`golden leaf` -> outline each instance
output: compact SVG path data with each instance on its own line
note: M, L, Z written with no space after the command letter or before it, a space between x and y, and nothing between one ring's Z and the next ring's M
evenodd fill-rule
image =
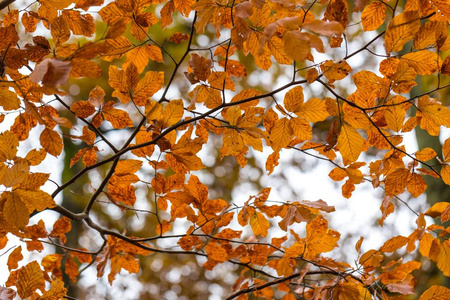
M429 289L428 289L420 296L419 300L441 300L450 298L450 289L443 286L432 285Z
M372 3L365 7L362 13L361 14L361 18L362 24L364 31L370 31L378 29L384 22L386 17L386 7L383 3L379 2L372 2Z
M153 96L155 93L161 89L164 83L164 72L148 71L142 79L138 83L134 90L133 101L138 105L145 105L149 97Z
M18 274L17 287L17 291L20 297L24 299L30 297L38 288L44 290L45 286L44 279L44 275L39 265L36 261L32 261L32 262L23 267L19 269Z
M427 187L427 185L423 177L420 175L416 173L411 173L408 178L406 187L413 197L417 197L424 193Z
M404 61L411 67L420 75L430 75L438 71L442 63L442 62L438 54L427 50L422 50L420 51L408 53L404 55L399 60Z
M66 20L71 31L76 35L92 36L95 32L95 27L94 20L91 14L87 14L81 15L80 11L72 10L63 10L62 13L63 18Z
M402 50L404 45L413 38L415 34L420 28L420 19L418 11L406 11L394 17L390 22L385 35L385 44L386 52L388 55L392 52Z
M283 103L286 109L291 112L295 112L300 109L301 105L302 104L304 100L303 89L301 86L297 86L287 92L285 96L284 101Z
M206 253L208 256L208 258L214 260L218 262L223 262L227 260L228 256L228 254L226 250L217 243L213 242L209 242L206 246L205 249Z
M338 137L338 141L339 151L344 159L345 158L348 162L355 162L358 158L360 154L363 149L364 144L364 140L358 132L352 127L346 124L343 124Z
M19 142L17 136L13 133L10 131L6 131L1 134L0 135L0 158L2 161L9 160L14 160L16 156L17 152L17 147L19 146Z
M166 128L171 126L179 122L183 116L184 114L183 100L179 99L177 100L171 100L164 108L163 114L161 118L162 118L162 128Z
M73 111L77 117L84 118L86 118L90 116L95 113L95 108L93 104L89 101L78 101L71 105L71 111Z
M407 244L408 240L408 238L398 235L400 236L396 236L386 241L380 249L380 251L385 252L393 252L401 248Z
M42 146L50 155L57 156L62 152L63 148L63 141L60 135L55 131L49 128L45 128L42 132L40 136L40 142Z
M290 124L290 120L286 118L283 118L276 121L272 129L271 130L269 138L270 138L271 144L272 147L274 151L278 151L287 146L291 140L293 136L293 130Z
M0 106L2 106L4 110L9 111L7 110L11 110L18 109L20 106L20 101L16 94L13 92L6 89L1 88L0 91Z
M6 221L12 225L20 229L24 227L28 224L29 220L29 211L27 207L18 196L8 192L5 203L4 201L3 213Z
M390 105L387 108L385 115L386 122L389 128L397 132L401 131L404 121L406 113L406 111L401 103L402 103L406 100L404 97L400 96L395 96L386 103Z
M262 235L260 236L266 237L267 236L270 225L269 221L265 218L263 214L255 211L251 214L250 219L250 225L254 234L257 235Z
M292 59L296 61L301 61L307 58L310 53L310 46L309 39L306 34L302 33L298 31L288 31L283 35L284 49L285 53Z

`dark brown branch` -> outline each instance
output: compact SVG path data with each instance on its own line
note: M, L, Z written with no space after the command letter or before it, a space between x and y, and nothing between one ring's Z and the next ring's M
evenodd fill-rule
M15 2L15 0L4 0L0 2L0 10L4 9L5 8Z

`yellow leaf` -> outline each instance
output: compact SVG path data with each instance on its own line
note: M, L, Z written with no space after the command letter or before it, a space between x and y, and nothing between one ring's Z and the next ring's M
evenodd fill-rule
M270 225L269 221L265 218L263 214L255 211L251 216L250 219L250 225L254 234L257 235L262 235L260 236L266 237L267 236Z
M130 100L129 89L127 81L127 77L124 71L120 69L115 66L111 65L109 69L109 85L114 88L114 91L112 95L119 98L119 100L123 103L128 103Z
M276 121L272 129L271 128L270 137L271 145L274 151L278 151L287 146L291 140L293 136L293 130L290 124L290 120L287 119L287 118L283 118Z
M415 34L420 28L420 19L418 11L406 11L394 17L390 22L385 35L385 44L386 52L388 55L392 52L402 50L404 45L413 38Z
M404 121L406 113L406 111L401 103L405 101L406 100L404 97L400 96L395 96L386 103L390 105L387 108L385 115L386 122L389 128L397 132L401 131Z
M171 100L164 108L163 114L162 117L162 127L165 128L169 127L179 122L183 116L184 112L183 102L180 98L179 100Z
M442 165L441 174L440 172L443 181L444 181L445 184L450 185L450 165L444 165L443 167Z
M441 300L450 299L450 289L443 286L441 286L433 285L428 289L420 296L419 300Z
M143 162L139 160L129 159L125 159L127 160L120 160L117 165L115 171L115 175L119 176L136 173L142 166Z
M400 236L396 236L386 241L380 249L380 251L385 252L393 252L406 245L408 241L408 238L398 235Z
M38 288L44 290L45 286L44 279L44 275L39 265L36 261L32 261L32 262L21 268L18 272L17 279L18 277L17 284L17 291L20 297L23 299L30 297Z
M23 259L22 250L21 246L19 246L14 249L9 256L8 259L7 264L9 272L10 271L17 268L18 266L18 262L22 260ZM1 292L0 295L2 295Z
M425 148L419 151L418 151L414 154L418 160L423 161L428 161L436 157L437 155L437 153L431 148Z
M7 110L11 110L18 109L20 106L20 101L15 93L6 89L0 89L0 106L2 106L4 110L9 111Z
M78 101L74 103L73 103L71 107L71 111L73 111L77 117L84 118L86 118L90 116L94 113L95 113L95 108L93 104L89 101Z
M146 45L145 48L147 52L148 57L152 60L156 62L162 63L163 61L163 56L160 48L154 45Z
M161 89L164 83L164 72L148 71L142 79L138 83L134 91L133 101L138 105L145 105L148 99L155 93Z
M439 217L447 208L450 204L449 202L440 202L436 203L426 211L425 215L429 216L433 218Z
M409 175L406 186L408 191L410 192L413 197L417 197L424 193L427 187L427 185L423 177L417 173L413 173Z
M450 259L450 240L445 240L444 242L440 242L437 238L438 243L437 254L433 256L432 257L430 253L430 258L434 261L436 261L438 267L442 272L445 276L450 276L450 264L448 263Z
M34 210L38 211L42 211L47 208L51 208L56 206L56 204L51 196L47 193L41 190L25 190L20 188L13 191L13 195L21 197L20 198L25 204L27 206L30 213L34 211Z
M414 40L413 47L416 49L423 49L436 44L437 39L446 29L445 23L437 21L430 21L423 24L420 29L416 34Z
M22 201L19 197L11 193L8 192L5 203L4 201L3 214L6 221L12 225L20 229L24 227L28 224L29 220L29 211L26 205Z
M293 118L291 119L290 120L290 124L293 131L293 134L299 139L303 141L310 140L312 137L312 128L309 122L304 119L300 118Z
M432 52L428 50L422 50L420 51L408 53L404 55L400 58L401 61L405 61L410 67L414 68L417 74L422 75L430 75L438 71L441 65L442 65L442 61L437 53Z
M450 162L450 138L447 138L444 142L442 149L443 159L444 157L444 162Z
M426 95L419 98L418 105L418 110L415 116L423 116L420 124L422 128L426 128L430 126L426 123L427 121L431 123L430 125L434 125L434 127L437 127L437 132L439 132L439 126L443 126L450 127L450 112L447 107L441 105L441 103L433 99Z
M40 164L45 158L47 153L44 149L40 148L42 149L33 149L29 151L25 158L31 166L35 166ZM0 144L1 145L2 145L1 141Z
M57 156L62 152L63 148L63 141L60 135L55 131L49 128L45 128L42 132L40 136L40 142L42 146L50 155Z
M292 274L294 269L293 268L290 264L290 258L288 257L284 257L279 260L276 266L277 275L286 277L291 275Z
M339 61L341 62L335 63L330 60L325 60L320 66L322 72L327 79L332 83L337 80L340 80L346 77L352 70L351 68L345 60Z
M14 164L12 167L7 168L4 172L3 177L1 177L1 181L4 186L9 187L13 187L17 185L22 183L27 177L29 173L30 168L28 162L24 159L15 159Z
M326 101L315 98L311 98L310 100L302 104L301 105L298 110L294 112L300 117L304 118L309 121L314 123L317 122L325 120L329 115L326 105Z
M388 175L387 176L385 180L385 189L386 195L388 195L392 196L397 195L403 192L407 184L408 178L410 173L407 169L403 168L401 168L393 172Z
M333 180L336 181L341 181L347 177L348 175L347 173L344 169L337 167L330 172L328 176Z
M328 252L332 250L339 245L337 243L340 237L339 232L329 229L327 220L322 217L321 215L317 215L311 222L306 225L307 236L306 237L306 246L307 252L304 254L309 258L314 258L318 255L322 253Z
M381 2L375 1L370 4L364 8L363 12L361 14L361 20L364 31L370 31L378 29L384 22L386 17L386 5Z
M231 99L231 102L237 102L251 98L263 94L260 91L252 89L246 89L240 92ZM260 100L257 99L239 104L240 109L245 109L252 106L256 106L259 102L259 101Z
M127 51L126 58L126 62L122 65L125 70L130 64L134 64L137 67L138 73L142 73L147 65L150 57L148 49L146 46L139 46L141 47L136 47L128 52Z
M267 42L267 46L270 51L270 52L276 61L281 64L287 64L287 65L292 63L292 59L286 54L284 49L282 40L278 37L273 36L270 41Z
M287 110L291 112L296 112L301 106L304 100L303 89L301 86L297 86L287 92L284 99L284 105Z
M352 127L346 124L343 124L340 131L338 138L338 142L339 150L343 158L349 162L353 162L357 160L363 148L364 144L364 140L356 130Z
M86 77L93 78L97 78L101 76L103 71L99 65L93 61L88 59L81 59L76 58L72 59L72 68L70 72L70 77L75 78L81 78Z
M298 31L288 31L283 35L284 49L285 53L292 59L296 61L301 61L305 59L310 52L310 46L309 39L306 34L302 33Z
M191 10L191 6L196 2L193 0L173 0L175 8L175 9L179 11L183 16L188 17L189 14Z
M14 160L16 156L17 152L17 147L19 146L19 142L17 136L13 133L10 131L6 131L1 134L0 135L0 159L4 161L7 160Z

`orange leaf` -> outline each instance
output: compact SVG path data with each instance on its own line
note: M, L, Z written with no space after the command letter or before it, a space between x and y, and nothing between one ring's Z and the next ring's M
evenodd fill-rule
M404 45L411 39L420 28L420 19L419 15L417 11L406 11L394 17L390 22L385 35L385 43L386 53L389 54L392 52L402 50Z
M36 261L32 261L32 262L18 270L17 291L21 298L27 298L31 296L38 288L44 290L45 285L44 284L44 275L39 265Z
M54 156L58 156L62 152L63 148L63 141L60 135L55 131L49 128L45 128L42 132L40 136L40 142L42 146L47 152L48 153Z
M393 252L402 247L406 245L408 241L408 238L401 236L395 236L384 243L382 247L381 246L380 251L385 252Z
M386 17L386 5L380 2L372 2L372 3L365 7L361 15L362 26L363 26L364 31L370 31L378 29L384 22Z
M210 242L206 245L205 250L209 258L218 262L223 262L227 260L228 256L228 254L226 250L218 244L214 242Z
M18 228L23 228L28 224L29 220L29 211L27 207L24 203L18 196L8 192L6 200L4 203L3 212L6 221L12 225Z
M282 119L275 121L275 123L271 131L270 135L270 139L272 148L274 151L278 151L287 146L291 140L293 136L293 131L290 122L291 121L286 118L282 118Z
M449 299L450 297L450 289L442 286L433 285L428 289L420 296L419 300L438 300Z
M9 272L10 271L17 268L18 266L18 262L22 260L23 259L22 250L21 246L19 246L14 249L9 256L8 259L7 264Z
M423 177L420 175L416 173L411 173L408 178L406 186L408 191L410 192L412 196L416 198L425 192L427 185Z

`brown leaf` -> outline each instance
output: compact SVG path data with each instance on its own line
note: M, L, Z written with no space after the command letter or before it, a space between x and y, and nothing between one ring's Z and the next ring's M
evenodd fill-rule
M44 87L56 88L57 86L62 85L66 83L69 77L70 71L72 66L70 61L62 61L58 59L46 59L36 66L34 71L29 76L30 81L37 83L41 82Z

